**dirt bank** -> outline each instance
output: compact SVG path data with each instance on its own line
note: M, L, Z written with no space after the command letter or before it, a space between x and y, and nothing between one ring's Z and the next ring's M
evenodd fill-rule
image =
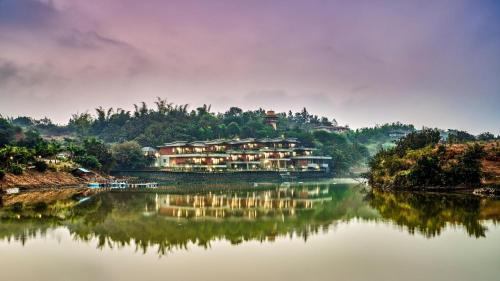
M8 172L0 182L0 189L5 189L13 187L28 188L53 187L64 186L77 186L86 182L84 179L73 176L70 172L59 172L47 171L42 173L34 171L27 171L20 175L14 175Z

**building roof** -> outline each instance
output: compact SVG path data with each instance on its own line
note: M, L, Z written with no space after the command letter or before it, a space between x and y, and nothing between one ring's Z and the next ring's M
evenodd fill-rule
M258 142L263 143L278 143L283 142L296 143L300 142L295 138L262 138L264 139L259 139Z
M191 142L185 141L176 141L168 143L158 146L158 148L165 147L183 147L187 146L196 147L203 147L207 145L228 144L232 144L232 145L236 144L259 143L281 143L285 142L292 143L300 143L296 138L286 138L280 137L282 138L267 138L257 139L253 138L237 139L229 140L223 139L219 139L204 141L195 141Z
M175 142L166 143L163 145L157 147L173 147L184 146L188 145L188 142L186 141L173 141Z
M204 147L206 146L206 142L202 141L196 141L189 143L190 146L197 147Z
M205 141L205 144L210 145L224 144L228 142L226 139L215 139L213 140Z
M254 154L260 154L260 151L258 150L227 150L226 154L237 155Z
M294 151L312 151L317 150L316 148L302 147L303 146L299 147L293 148Z
M291 158L291 159L295 159L297 160L302 159L306 160L304 159L308 159L312 160L314 159L321 160L330 160L333 158L329 156L294 156L292 157Z
M244 144L249 143L256 142L256 139L254 138L246 138L244 139L235 139L228 142L230 144Z
M292 149L284 148L264 148L260 149L260 151L265 152L290 152L294 151Z

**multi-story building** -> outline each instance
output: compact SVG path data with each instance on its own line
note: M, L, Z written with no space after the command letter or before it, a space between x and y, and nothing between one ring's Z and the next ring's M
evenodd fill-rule
M156 165L168 170L199 170L208 171L231 170L328 170L331 157L325 156L318 156L313 154L314 149L310 148L301 147L299 141L293 138L269 138L259 139L250 138L246 139L199 141L192 142L180 141L169 143L159 146L158 161Z

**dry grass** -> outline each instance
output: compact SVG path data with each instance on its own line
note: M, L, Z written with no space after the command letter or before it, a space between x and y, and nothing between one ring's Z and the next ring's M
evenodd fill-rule
M74 176L68 172L59 172L47 171L42 173L34 171L27 171L21 175L14 175L10 173L5 175L4 179L0 180L0 189L4 189L12 187L27 187L25 188L34 187L61 186L77 185L81 184L85 182L85 180Z

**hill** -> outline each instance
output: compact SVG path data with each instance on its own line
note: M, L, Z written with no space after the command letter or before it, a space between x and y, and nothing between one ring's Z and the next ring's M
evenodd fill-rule
M370 162L369 182L375 187L395 189L415 189L472 187L487 186L500 187L500 144L499 140L485 141L471 141L457 144L444 143L439 139L439 131L429 129L413 133L398 141L393 149L379 151Z

